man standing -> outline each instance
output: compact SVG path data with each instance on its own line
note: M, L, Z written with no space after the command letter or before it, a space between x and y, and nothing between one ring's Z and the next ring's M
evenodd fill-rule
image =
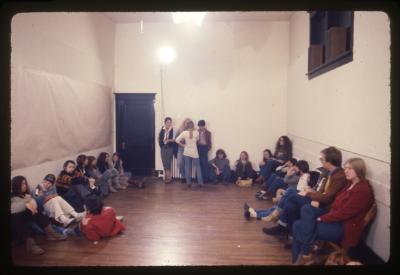
M198 123L198 127L199 137L198 144L197 144L200 162L201 171L202 173L203 179L205 183L209 182L209 180L208 153L211 148L211 132L206 129L206 125L204 120L199 120Z

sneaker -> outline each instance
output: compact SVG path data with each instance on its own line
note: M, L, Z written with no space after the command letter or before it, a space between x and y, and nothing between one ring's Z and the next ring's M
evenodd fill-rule
M55 231L51 225L50 225L45 228L46 236L46 240L49 241L57 241L64 240L68 237L66 235L60 234Z
M75 214L75 213L71 216L75 216L74 217L77 222L81 221L85 216L86 214L85 210L84 212L80 212Z
M262 230L265 234L270 235L282 235L280 236L286 235L286 227L283 226L279 224L279 225L269 228L265 228L265 226Z
M124 219L124 216L120 215L121 216L116 216L116 219L120 221L121 223Z
M251 215L250 217L250 213L249 208L250 208L248 204L246 202L243 207L244 209L244 216L246 219L250 219Z
M259 197L257 197L258 199L263 200L269 200L272 198L270 197L265 194Z

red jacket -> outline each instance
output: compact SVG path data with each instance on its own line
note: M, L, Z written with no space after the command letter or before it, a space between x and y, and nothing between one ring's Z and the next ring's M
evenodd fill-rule
M114 236L121 232L121 231L125 230L125 226L118 220L116 218L116 214L114 209L110 207L104 207L101 213L97 215L93 215L89 213L84 217L89 219L88 224L84 226L81 220L81 230L86 236L89 240L94 241L98 240L103 237L107 237Z
M357 245L362 235L363 229L364 228L363 221L364 217L374 202L373 193L368 181L364 180L359 182L350 190L348 189L352 183L347 182L346 186L338 193L331 207L329 212L320 217L321 221L328 223L335 222L343 222L344 228L344 236L342 242L342 247L351 247Z

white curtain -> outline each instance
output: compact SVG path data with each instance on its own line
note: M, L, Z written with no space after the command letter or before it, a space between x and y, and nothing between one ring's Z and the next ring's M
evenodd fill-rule
M22 68L13 67L11 75L11 170L37 165L47 161L60 159L65 156L106 146L111 143L112 123L112 97L111 88L100 84L78 81L64 76L50 74Z

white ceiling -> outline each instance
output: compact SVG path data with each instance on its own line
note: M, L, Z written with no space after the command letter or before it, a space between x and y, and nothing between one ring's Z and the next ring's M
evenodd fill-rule
M288 11L272 11L274 12L266 11L254 11L250 12L237 11L233 12L207 12L204 21L289 21L292 12ZM104 12L103 14L110 18L110 19L116 23L132 23L139 22L143 19L143 22L172 22L172 12Z

